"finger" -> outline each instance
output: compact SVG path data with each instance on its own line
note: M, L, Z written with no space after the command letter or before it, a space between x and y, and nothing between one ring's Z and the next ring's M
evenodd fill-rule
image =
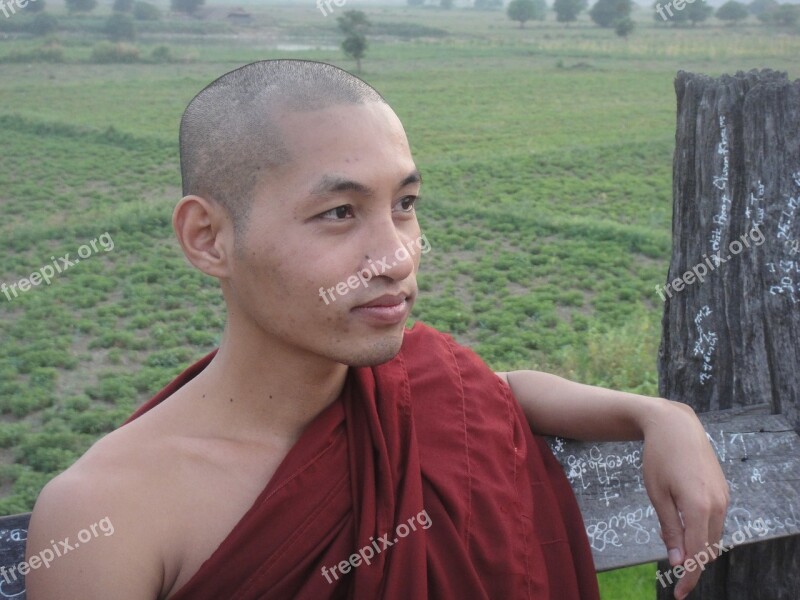
M667 549L668 557L671 566L673 567L682 563L685 557L684 546L684 532L683 523L677 508L670 494L666 493L660 493L651 495L651 500L659 520L661 531L661 536Z
M709 526L712 519L712 510L710 506L706 508L696 507L684 513L686 517L684 541L685 539L684 575L677 584L675 590L675 598L682 600L695 587L703 570L709 559L708 554Z

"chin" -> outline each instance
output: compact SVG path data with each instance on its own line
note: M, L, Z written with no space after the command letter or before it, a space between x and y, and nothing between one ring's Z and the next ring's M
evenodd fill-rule
M365 344L357 348L353 348L338 362L354 367L368 367L380 365L393 359L399 352L401 348L403 339L403 330L400 330L398 335L388 335L370 344Z

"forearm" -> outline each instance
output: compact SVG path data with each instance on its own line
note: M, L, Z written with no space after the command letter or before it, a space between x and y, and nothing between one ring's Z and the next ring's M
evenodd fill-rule
M667 407L674 407L675 403L663 399L622 392L573 382L547 373L527 370L498 374L507 381L515 397L520 404L533 431L543 435L554 435L586 441L626 440L643 439L646 428L657 421Z

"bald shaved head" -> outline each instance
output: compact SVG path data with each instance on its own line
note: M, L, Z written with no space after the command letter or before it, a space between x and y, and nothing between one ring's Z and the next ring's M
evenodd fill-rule
M325 63L299 60L268 60L249 64L228 73L215 80L194 97L183 114L180 129L180 154L183 195L195 195L218 202L228 211L238 234L243 231L254 191L271 167L279 166L301 157L291 157L283 140L279 123L281 113L321 110L335 105L374 102L386 103L382 96L365 82L341 69Z

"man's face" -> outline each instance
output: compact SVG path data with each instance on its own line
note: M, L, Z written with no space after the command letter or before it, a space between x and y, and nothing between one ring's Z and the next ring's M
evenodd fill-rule
M405 323L417 292L416 277L422 244L413 204L421 185L401 122L388 106L376 102L360 105L339 105L315 112L282 112L279 122L292 161L272 171L256 191L245 232L238 241L230 278L224 284L229 307L271 342L285 345L288 351L305 351L353 366L377 365L392 358L400 349Z

